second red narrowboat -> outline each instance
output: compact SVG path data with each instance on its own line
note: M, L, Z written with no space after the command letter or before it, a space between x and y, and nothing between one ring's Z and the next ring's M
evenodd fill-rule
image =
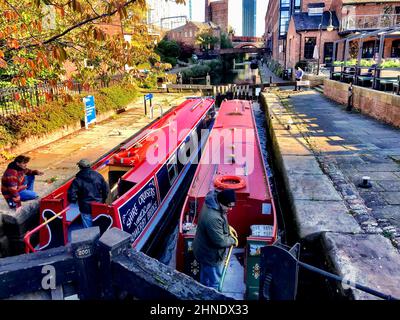
M231 100L222 103L217 115L214 126L208 138L182 210L180 219L177 249L177 269L199 280L200 265L196 260L192 250L192 246L200 213L205 202L214 193L227 188L236 190L236 205L228 214L228 223L238 232L239 246L233 250L222 289L223 292L239 299L258 299L260 270L260 247L276 243L278 231L275 207L262 154L251 101Z

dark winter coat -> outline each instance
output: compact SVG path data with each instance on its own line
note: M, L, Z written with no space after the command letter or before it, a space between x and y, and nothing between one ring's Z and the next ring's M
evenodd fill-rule
M91 206L91 202L96 202L105 203L109 193L109 187L107 183L101 174L89 168L85 168L80 170L77 174L68 191L68 200L70 203L74 203L78 202L79 208L81 213L90 214L92 213Z
M19 192L26 189L27 186L22 183L24 183L25 175L29 176L30 175L36 175L40 172L37 170L23 169L18 166L15 162L11 162L8 166L2 177L1 182L1 191L5 199L12 199L16 204L20 203L20 196Z
M223 213L221 208L216 198L216 193L212 191L207 194L205 199L205 203L200 213L196 233L193 244L193 249L195 257L198 262L213 266L217 266L223 262L225 252L227 247L229 247L235 243L235 241L229 234L229 225L227 219L227 215Z

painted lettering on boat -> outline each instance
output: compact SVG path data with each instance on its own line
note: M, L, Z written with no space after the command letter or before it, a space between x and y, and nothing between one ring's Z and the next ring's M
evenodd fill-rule
M123 205L118 209L120 214L123 227L123 230L132 234L133 240L134 240L139 236L146 226L158 208L158 203L156 193L156 188L155 184L154 179L151 179L141 190Z

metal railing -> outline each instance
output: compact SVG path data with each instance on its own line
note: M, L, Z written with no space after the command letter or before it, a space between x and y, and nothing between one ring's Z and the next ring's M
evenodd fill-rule
M67 95L74 95L91 93L100 88L104 88L121 82L123 76L116 75L106 82L100 79L96 80L95 84L91 86L75 81L58 82L57 84L50 84L46 82L31 86L19 87L14 87L0 88L0 116L7 116L13 114L18 114L24 112L31 112L42 105L55 100L63 99Z
M63 222L63 229L64 231L64 226L66 223L66 213L69 209L70 207L68 206L65 208L60 212L55 215L49 219L46 220L41 224L32 230L26 233L24 237L25 249L25 253L35 252L41 248L34 248L30 241L32 235L38 232L46 226L51 222L57 218L61 217L61 218Z
M363 30L371 30L385 28L400 25L400 14L383 14L381 15L351 15L347 16L342 19L340 27L340 31Z

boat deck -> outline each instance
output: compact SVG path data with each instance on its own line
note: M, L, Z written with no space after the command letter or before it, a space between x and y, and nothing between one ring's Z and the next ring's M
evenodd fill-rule
M243 248L234 248L232 252L231 257L226 274L222 290L222 293L228 296L238 300L243 300L245 297L245 293L246 287L244 279L244 255L245 253Z

